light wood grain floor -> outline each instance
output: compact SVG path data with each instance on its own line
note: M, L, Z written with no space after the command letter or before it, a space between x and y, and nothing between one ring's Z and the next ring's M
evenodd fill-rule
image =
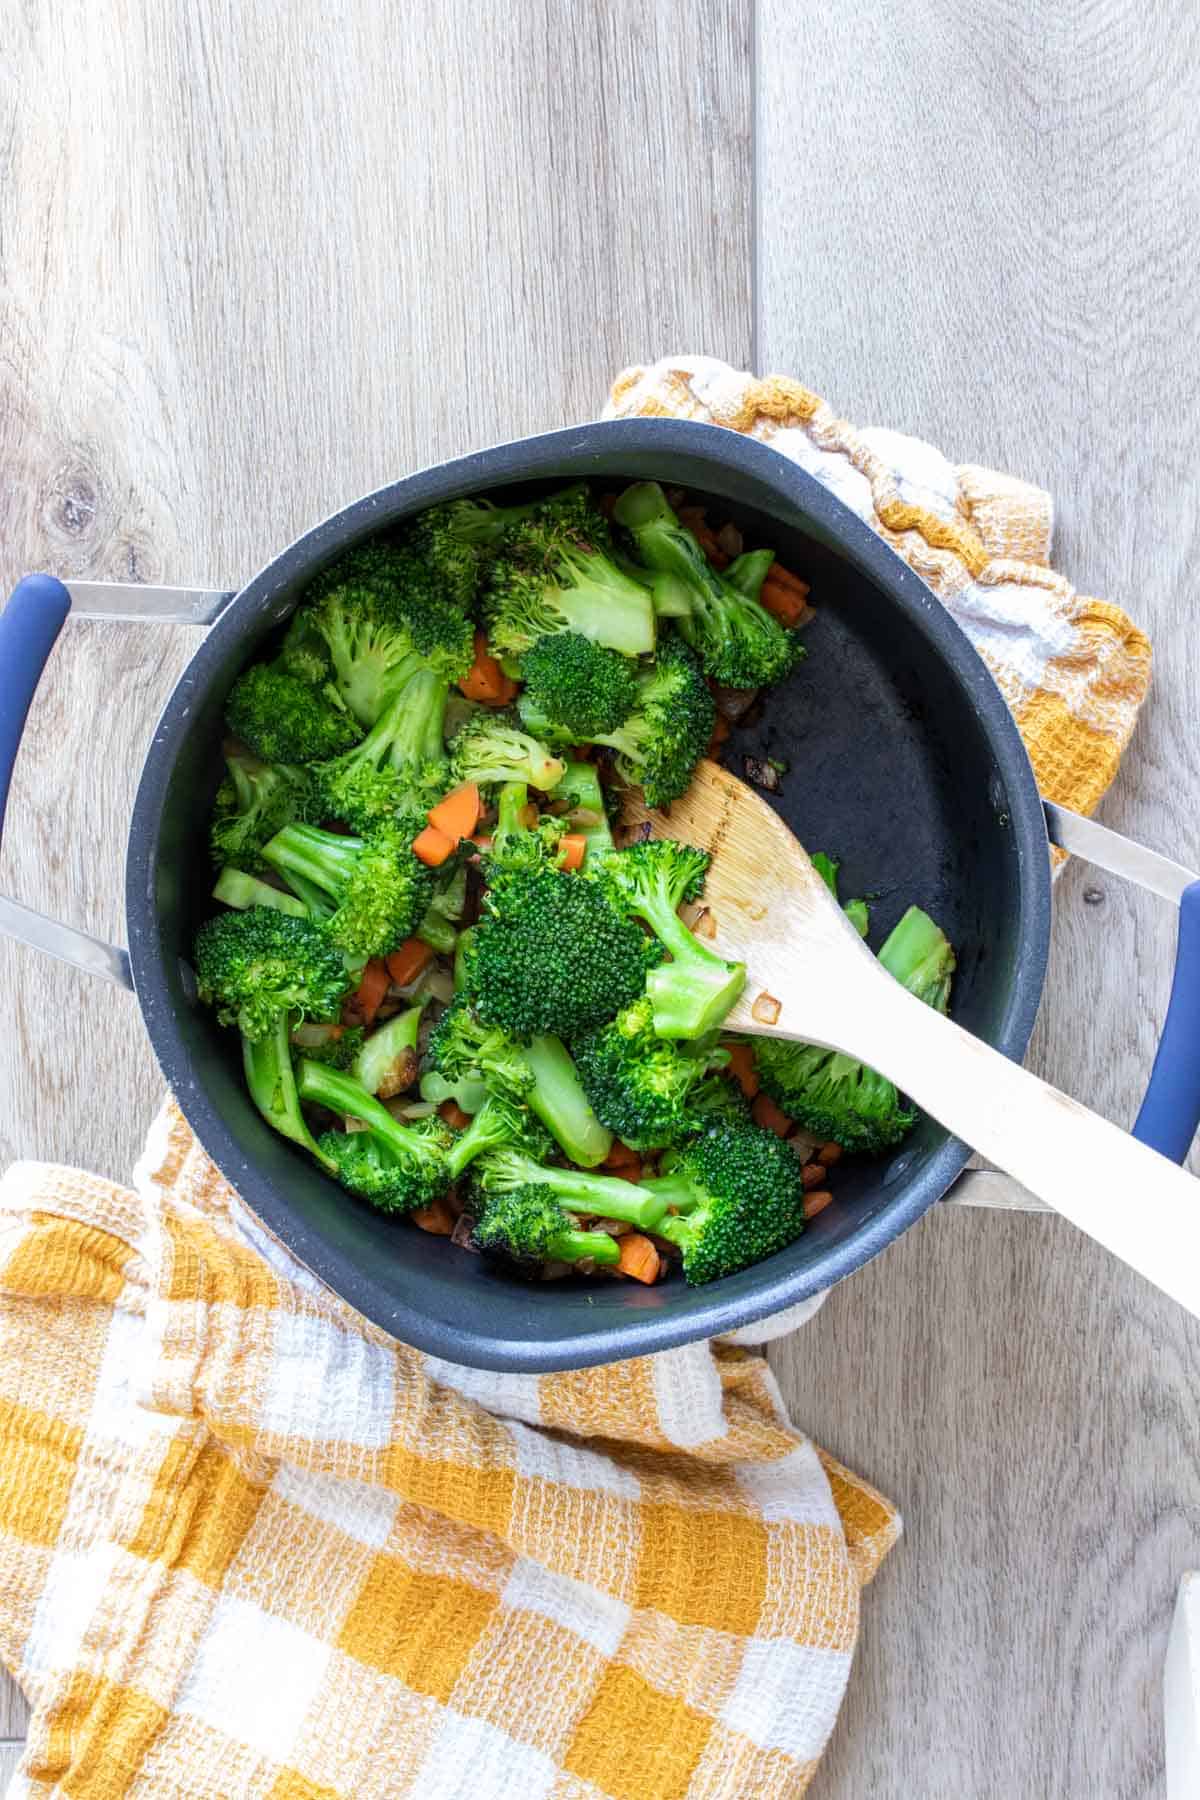
M1196 253L1200 208L1197 13L1184 2L937 0L925 5L720 0L509 7L429 0L149 7L126 0L9 0L0 35L0 554L6 579L28 568L236 586L283 540L348 498L408 469L489 441L595 414L622 363L686 347L799 374L853 418L926 433L963 460L994 460L1055 489L1060 563L1079 583L1127 604L1156 635L1156 693L1107 819L1199 865L1197 667L1189 603L1196 516ZM840 1290L774 1360L797 1418L901 1501L909 1532L867 1600L860 1664L817 1792L841 1800L1068 1800L1161 1793L1158 1672L1176 1578L1200 1559L1196 1330L1055 1219L944 1208ZM193 635L71 624L59 645L22 754L0 879L17 897L119 937L122 833L142 751ZM0 1158L50 1155L126 1175L160 1086L131 1001L0 942L0 982L17 1049L0 1060ZM1121 1121L1132 1117L1165 1003L1174 924L1165 910L1079 868L1060 884L1051 980L1033 1056L1038 1068ZM20 1737L24 1713L12 1689L0 1697L0 1739Z

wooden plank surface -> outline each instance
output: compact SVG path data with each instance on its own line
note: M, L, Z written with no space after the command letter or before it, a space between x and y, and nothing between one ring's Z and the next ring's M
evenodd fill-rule
M375 483L463 448L593 414L616 366L683 346L746 361L755 317L758 365L792 369L856 418L924 432L962 459L988 459L1046 481L1059 498L1059 559L1078 582L1126 603L1153 627L1160 660L1154 700L1108 820L1189 861L1200 860L1188 583L1197 388L1190 357L1197 186L1195 16L1186 8L984 6L864 9L760 0L757 25L758 295L751 297L749 0L680 0L663 22L627 0L596 10L410 4L397 48L373 4L139 9L122 0L68 0L62 7L16 9L0 44L0 464L0 574L42 564L62 572L234 585L293 532ZM945 1209L841 1290L775 1359L797 1416L904 1505L909 1533L867 1600L862 1654L820 1791L850 1800L1159 1792L1158 1673L1176 1578L1196 1557L1195 1332L1056 1220ZM119 936L121 842L140 755L193 634L74 624L60 645L21 761L0 881L27 902ZM128 999L0 943L0 973L20 1051L0 1061L0 1158L55 1155L126 1174L160 1086ZM1034 1052L1039 1068L1119 1119L1131 1117L1165 999L1173 920L1110 880L1073 868L1060 888L1051 990ZM0 1706L0 1737L20 1727L11 1691Z
M791 370L855 420L924 434L957 460L989 462L1044 482L1057 497L1057 561L1082 588L1123 603L1153 632L1157 658L1154 693L1105 821L1200 867L1198 680L1191 547L1200 486L1192 444L1200 394L1195 368L1195 225L1200 212L1198 15L1179 0L1155 9L1115 0L1090 6L789 4L762 0L758 14L759 367ZM861 1656L820 1791L840 1797L1033 1800L1162 1794L1161 1667L1177 1579L1196 1562L1200 1475L1194 1443L1198 1328L1056 1219L946 1207L842 1288L774 1360L797 1418L901 1502L909 1532L867 1600ZM1058 887L1050 980L1032 1054L1037 1070L1122 1123L1133 1119L1165 1007L1175 927L1171 909L1077 865Z
M7 581L33 566L82 575L237 586L275 549L342 503L406 471L485 444L596 415L618 367L659 347L696 343L742 364L751 356L749 0L678 0L662 23L632 0L586 12L557 3L518 8L416 0L394 13L372 1L142 8L121 0L12 8L0 44L0 244L0 575ZM9 813L0 880L17 898L119 939L123 839L138 768L159 709L197 638L190 631L68 625L34 709ZM0 983L18 1049L0 1059L0 1165L17 1156L56 1157L127 1176L161 1085L130 998L0 941Z

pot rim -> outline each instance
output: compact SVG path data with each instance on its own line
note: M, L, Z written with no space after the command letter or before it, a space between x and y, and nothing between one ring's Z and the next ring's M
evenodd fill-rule
M851 1234L809 1267L765 1276L750 1293L731 1293L719 1282L686 1312L629 1310L618 1323L580 1334L513 1339L465 1329L398 1303L369 1272L306 1225L274 1183L259 1177L198 1081L174 1011L156 908L157 857L164 807L174 764L197 700L205 695L232 639L265 634L290 615L297 579L319 567L348 545L438 501L554 476L564 457L603 456L643 450L676 454L755 477L822 530L841 554L878 586L924 635L970 697L989 745L1009 815L1021 908L1020 941L1002 1017L990 1041L1005 1054L1019 1060L1027 1046L1041 997L1049 946L1051 877L1046 825L1034 774L1015 721L983 660L925 582L864 522L807 471L760 441L700 422L641 418L604 421L516 440L420 470L349 503L286 546L240 589L200 644L165 705L149 747L134 802L126 864L126 919L133 980L147 1031L167 1082L204 1149L264 1223L328 1286L393 1335L435 1355L473 1367L538 1372L587 1366L668 1348L749 1326L826 1288L860 1267L908 1228L943 1195L969 1159L970 1147L950 1137L906 1175L899 1157L887 1173L896 1191Z

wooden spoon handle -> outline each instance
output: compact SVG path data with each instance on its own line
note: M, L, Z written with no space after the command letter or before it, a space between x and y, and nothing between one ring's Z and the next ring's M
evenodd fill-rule
M1193 1313L1200 1317L1200 1184L1184 1170L1041 1080L913 997L884 976L853 981L854 1001L838 1040L850 1053L887 1075L926 1111Z

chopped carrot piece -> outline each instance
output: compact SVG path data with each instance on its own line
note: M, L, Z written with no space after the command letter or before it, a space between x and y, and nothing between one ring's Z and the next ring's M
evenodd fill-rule
M517 684L506 676L498 661L488 652L486 633L476 630L474 642L474 660L471 668L458 684L464 695L469 699L488 705L507 705L517 693Z
M760 1092L754 1099L751 1110L753 1121L759 1125L773 1131L782 1138L786 1136L793 1128L793 1120L784 1113L768 1095Z
M584 834L567 834L560 840L561 868L566 871L578 871L583 865L587 847L587 840Z
M615 1139L601 1166L610 1171L620 1171L636 1164L640 1165L639 1153L628 1147L618 1139Z
M455 1219L446 1201L440 1197L427 1206L413 1210L409 1216L420 1229L435 1235L452 1236L455 1225Z
M410 937L387 955L386 966L391 982L400 987L409 986L433 958L434 952L430 946L416 937Z
M746 1099L753 1099L759 1092L759 1078L755 1064L752 1046L738 1043L722 1045L730 1053L726 1073L738 1083Z
M842 1146L836 1142L830 1141L820 1146L818 1153L819 1160L828 1166L832 1166L839 1161L843 1153Z
M472 836L476 829L481 809L479 790L475 783L467 782L456 788L427 812L428 823L443 832L455 842Z
M358 987L345 1004L344 1010L352 1015L352 1022L368 1027L373 1021L389 985L389 975L385 962L380 958L371 958L364 967Z
M415 838L412 845L413 852L422 862L431 867L438 867L446 861L456 848L455 841L435 826L427 825Z
M792 628L798 625L808 612L807 600L797 590L774 582L769 577L764 583L759 596L762 606L785 627Z
M803 598L807 599L810 591L809 585L776 560L769 566L766 579L783 586L791 587L799 592Z
M618 1264L620 1271L634 1279L647 1284L653 1284L657 1279L662 1265L657 1248L649 1238L638 1232L628 1232L618 1240L620 1254Z
M818 1190L805 1193L803 1197L804 1217L810 1220L831 1203L834 1195L828 1190Z
M715 721L709 745L721 745L729 738L731 729L730 722L725 716L718 714Z
M438 1116L454 1130L459 1131L465 1130L471 1124L471 1116L464 1111L453 1099L447 1099L438 1108Z

